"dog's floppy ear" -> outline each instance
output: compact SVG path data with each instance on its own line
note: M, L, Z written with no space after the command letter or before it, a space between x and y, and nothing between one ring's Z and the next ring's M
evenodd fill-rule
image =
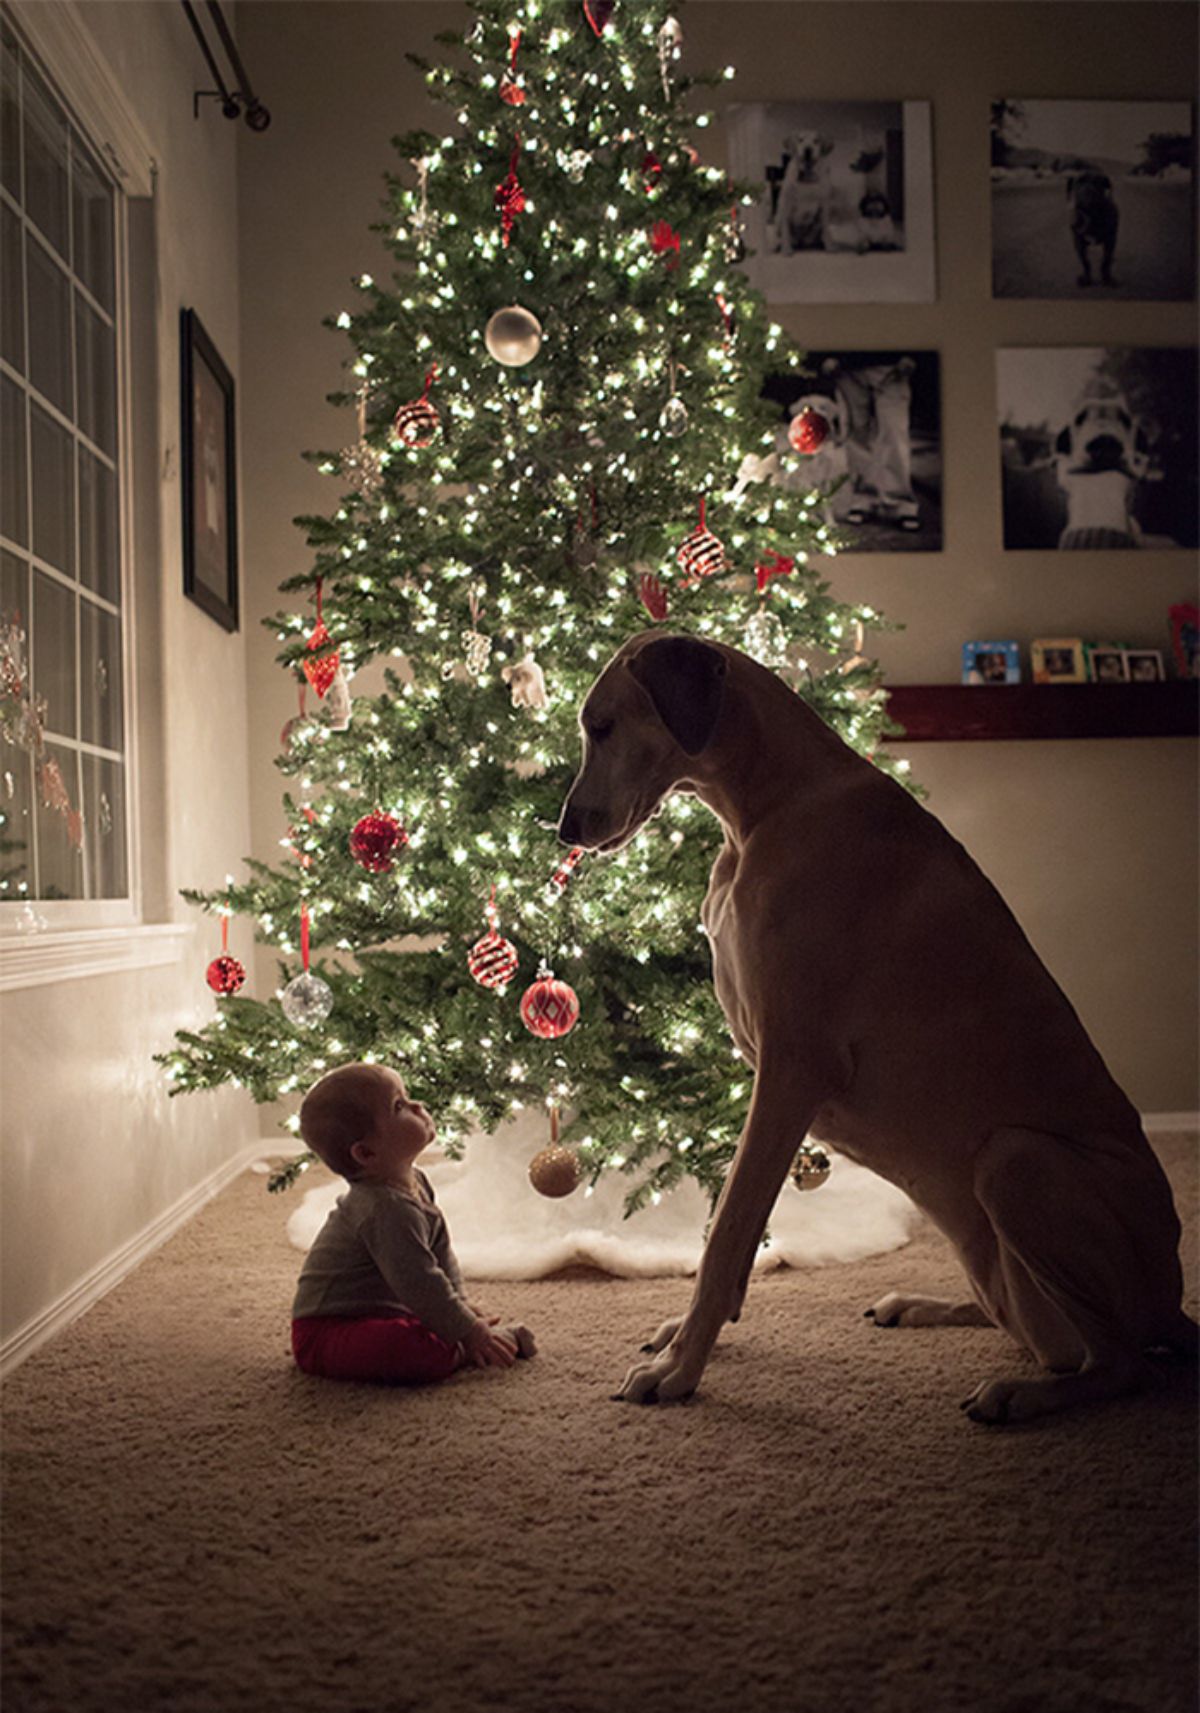
M680 747L690 756L698 755L708 744L715 728L723 696L726 662L719 650L695 639L684 637L664 637L648 644L628 661L631 673L648 694L660 718Z

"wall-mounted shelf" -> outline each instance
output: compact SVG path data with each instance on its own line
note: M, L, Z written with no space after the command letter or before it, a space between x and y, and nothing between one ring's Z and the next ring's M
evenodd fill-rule
M1200 681L1181 680L1159 683L1046 685L898 685L889 690L888 712L894 721L905 728L904 738L892 738L892 743L1134 737L1196 737L1200 731Z

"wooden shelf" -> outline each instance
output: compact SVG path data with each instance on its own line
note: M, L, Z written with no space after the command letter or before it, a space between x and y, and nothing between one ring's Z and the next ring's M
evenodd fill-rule
M893 743L1136 737L1196 737L1200 731L1200 681L1182 680L1142 684L898 685L889 690L888 714L906 730Z

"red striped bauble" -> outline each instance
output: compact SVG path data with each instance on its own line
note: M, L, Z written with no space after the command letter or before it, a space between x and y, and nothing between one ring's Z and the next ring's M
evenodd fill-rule
M684 586L722 571L726 568L725 548L718 538L701 523L685 539L678 550L677 559L684 572Z
M206 980L211 990L220 995L230 995L237 992L245 982L246 976L245 968L239 960L228 954L220 954L210 962L206 971Z
M408 843L408 833L394 817L382 812L376 812L360 818L352 830L348 841L351 853L359 864L370 872L388 872L392 866L392 852Z
M398 409L393 424L394 437L405 447L419 449L429 446L436 436L440 426L440 418L437 409L426 396L405 404Z
M543 971L538 980L527 989L520 1002L520 1015L526 1027L534 1034L544 1039L554 1039L565 1035L573 1028L580 1014L580 1003L573 989L566 983L555 979L551 972Z
M519 957L516 948L493 928L471 947L467 959L469 971L474 980L484 987L502 992L506 989L518 967Z

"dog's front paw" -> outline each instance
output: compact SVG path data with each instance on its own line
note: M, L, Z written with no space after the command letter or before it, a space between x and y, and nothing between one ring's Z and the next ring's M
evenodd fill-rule
M646 1404L684 1401L693 1395L703 1367L685 1362L681 1353L668 1346L650 1361L635 1364L627 1373L618 1392L612 1395L614 1401L627 1401Z
M987 1425L1004 1425L1024 1419L1037 1411L1025 1411L1021 1406L1022 1394L1029 1389L1025 1382L1001 1379L983 1382L959 1405L969 1419Z

